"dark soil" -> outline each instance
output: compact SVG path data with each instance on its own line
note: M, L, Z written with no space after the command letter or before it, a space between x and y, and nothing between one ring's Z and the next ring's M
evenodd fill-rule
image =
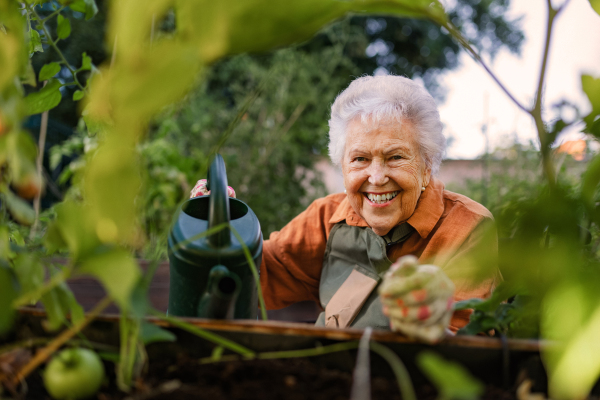
M105 385L97 396L98 400L128 399L143 400L185 400L189 399L232 400L276 399L289 400L335 400L349 399L352 382L351 373L326 368L306 359L237 361L222 363L198 365L196 360L181 358L175 363L153 361L143 381L137 383L137 388L129 394L120 393L114 383L114 365L107 364L107 373L111 373L110 379L111 383ZM372 400L381 399L392 400L401 398L398 386L395 380L381 377L372 377ZM43 388L40 375L36 372L27 380L28 388L27 399L50 399ZM515 399L514 392L488 386L482 399L491 400L502 400ZM437 399L437 392L430 386L426 385L417 388L417 398L422 399Z

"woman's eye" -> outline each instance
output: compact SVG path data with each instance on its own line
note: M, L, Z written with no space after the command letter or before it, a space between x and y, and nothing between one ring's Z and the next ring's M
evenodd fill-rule
M392 159L395 160L399 160L403 159L403 157L399 155L392 156Z
M366 158L364 157L355 157L354 161L362 162L366 161Z

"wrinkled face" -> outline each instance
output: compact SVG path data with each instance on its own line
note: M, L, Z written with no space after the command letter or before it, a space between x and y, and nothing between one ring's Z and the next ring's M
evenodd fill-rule
M362 123L358 117L348 125L342 168L348 200L356 213L366 221L376 234L381 236L386 234L397 224L408 219L414 212L423 186L427 186L431 175L421 156L411 124L406 122L400 124L396 121L384 122L378 124Z

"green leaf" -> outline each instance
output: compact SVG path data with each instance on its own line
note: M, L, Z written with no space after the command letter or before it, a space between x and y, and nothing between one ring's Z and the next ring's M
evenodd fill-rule
M69 249L71 258L75 261L85 258L90 254L101 244L98 239L96 233L96 227L93 219L85 207L72 201L64 201L55 207L57 217L54 223L49 227L51 239L45 244L55 246L54 249L61 249L65 246Z
M54 77L59 71L60 73L61 68L60 64L57 62L50 62L52 63L45 64L41 69L39 75L39 81L42 82L49 79Z
M591 104L592 108L591 112L583 119L586 124L585 131L599 138L600 138L600 78L595 78L589 75L582 75L581 79L582 81L582 89L586 94Z
M142 323L140 336L143 343L146 345L157 342L172 342L176 341L176 337L173 333L158 326L154 324L144 321Z
M13 257L13 252L11 248L9 237L10 237L8 228L5 224L0 227L0 262L4 261L8 261L9 259Z
M250 1L224 0L216 2L197 2L180 0L178 5L177 22L178 29L185 35L191 35L195 40L204 60L209 63L225 55L247 52L257 52L269 50L273 48L307 40L325 25L351 12L383 13L406 17L444 19L444 13L438 1L422 0L397 0L393 1L373 0L334 1L330 0L308 0L283 3L277 0L258 0ZM262 21L258 25L255 21Z
M0 263L0 337L10 330L14 321L15 311L12 307L13 301L17 298L18 292L18 283L11 268L4 261Z
M60 102L62 97L60 92L61 84L59 80L52 80L39 91L30 94L24 98L24 103L26 115L31 115L38 114L56 107Z
M83 91L79 90L78 90L74 92L73 97L73 101L78 101L82 99L83 98L85 93Z
M70 9L74 11L80 12L85 14L85 19L88 20L97 14L98 10L97 6L94 0L77 0L69 5Z
M76 324L84 320L84 311L81 305L77 301L74 295L66 283L62 283L54 289L57 293L58 298L62 308L70 313L72 323Z
M19 231L17 230L12 230L10 233L10 238L19 246L24 247L25 245L25 241L23 237Z
M141 274L138 266L130 253L126 250L114 248L99 254L91 255L82 261L81 265L76 271L82 274L89 274L100 280L107 291L122 309L128 309L131 295Z
M548 294L544 301L546 304L542 307L543 329L544 338L555 344L542 349L544 364L548 373L548 380L549 398L556 399L580 399L587 398L596 381L600 375L600 342L597 337L600 330L600 303L596 294L596 288L587 293L582 289L582 285L577 284ZM588 301L593 299L592 304L587 305ZM571 320L577 324L570 324ZM561 324L555 323L561 320Z
M91 70L92 68L92 62L91 57L89 57L85 51L82 55L82 64L80 69L83 70Z
M29 85L33 87L37 87L37 80L36 82L35 72L32 65L31 60L29 60L25 69L25 70L21 76L21 83Z
M422 371L435 386L438 392L440 399L453 400L469 400L476 399L484 392L484 385L470 374L468 370L458 363L448 361L435 353L428 351L423 351L417 357L417 363Z
M15 273L23 292L25 293L34 291L44 283L45 271L43 266L38 257L32 254L27 254L23 253L18 255L14 262L14 269Z
M57 252L68 248L67 244L63 238L57 222L54 222L49 225L44 236L44 246L46 249L47 255L51 255Z
M53 289L41 296L40 300L43 306L45 311L48 318L46 327L51 331L54 331L60 328L66 321L66 317L64 311L61 306L57 293Z
M70 21L68 18L64 18L61 14L59 14L57 20L57 35L59 39L65 39L69 37L71 33L71 26Z
M14 194L11 190L4 186L1 190L6 206L12 217L19 223L25 225L31 225L34 221L35 217L35 213L32 207L26 202Z
M598 223L598 216L595 210L595 195L598 185L600 182L600 155L596 155L589 163L583 177L581 187L581 198L592 218L594 218Z
M474 309L479 305L485 301L479 298L472 298L474 299L469 299L461 301L456 302L454 305L454 309L455 311L460 310L470 309Z
M48 315L48 326L51 330L55 330L66 324L68 315L71 315L71 323L76 324L84 320L84 312L82 307L76 300L72 292L65 282L62 282L41 297L41 301ZM50 269L54 272L53 275L59 271L59 270L52 267Z
M30 58L35 52L43 52L43 48L41 39L40 35L38 31L32 28L29 32L29 42L28 44L29 54Z
M591 7L600 15L600 0L589 0L590 2Z

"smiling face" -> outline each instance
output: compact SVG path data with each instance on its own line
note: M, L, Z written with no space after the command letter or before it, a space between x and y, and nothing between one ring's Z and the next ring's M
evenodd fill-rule
M420 154L412 125L406 122L400 123L393 121L374 124L369 123L363 124L358 117L348 124L342 168L348 200L355 212L365 220L377 235L383 236L399 223L406 220L413 214L421 193L421 188L429 183L431 174Z

